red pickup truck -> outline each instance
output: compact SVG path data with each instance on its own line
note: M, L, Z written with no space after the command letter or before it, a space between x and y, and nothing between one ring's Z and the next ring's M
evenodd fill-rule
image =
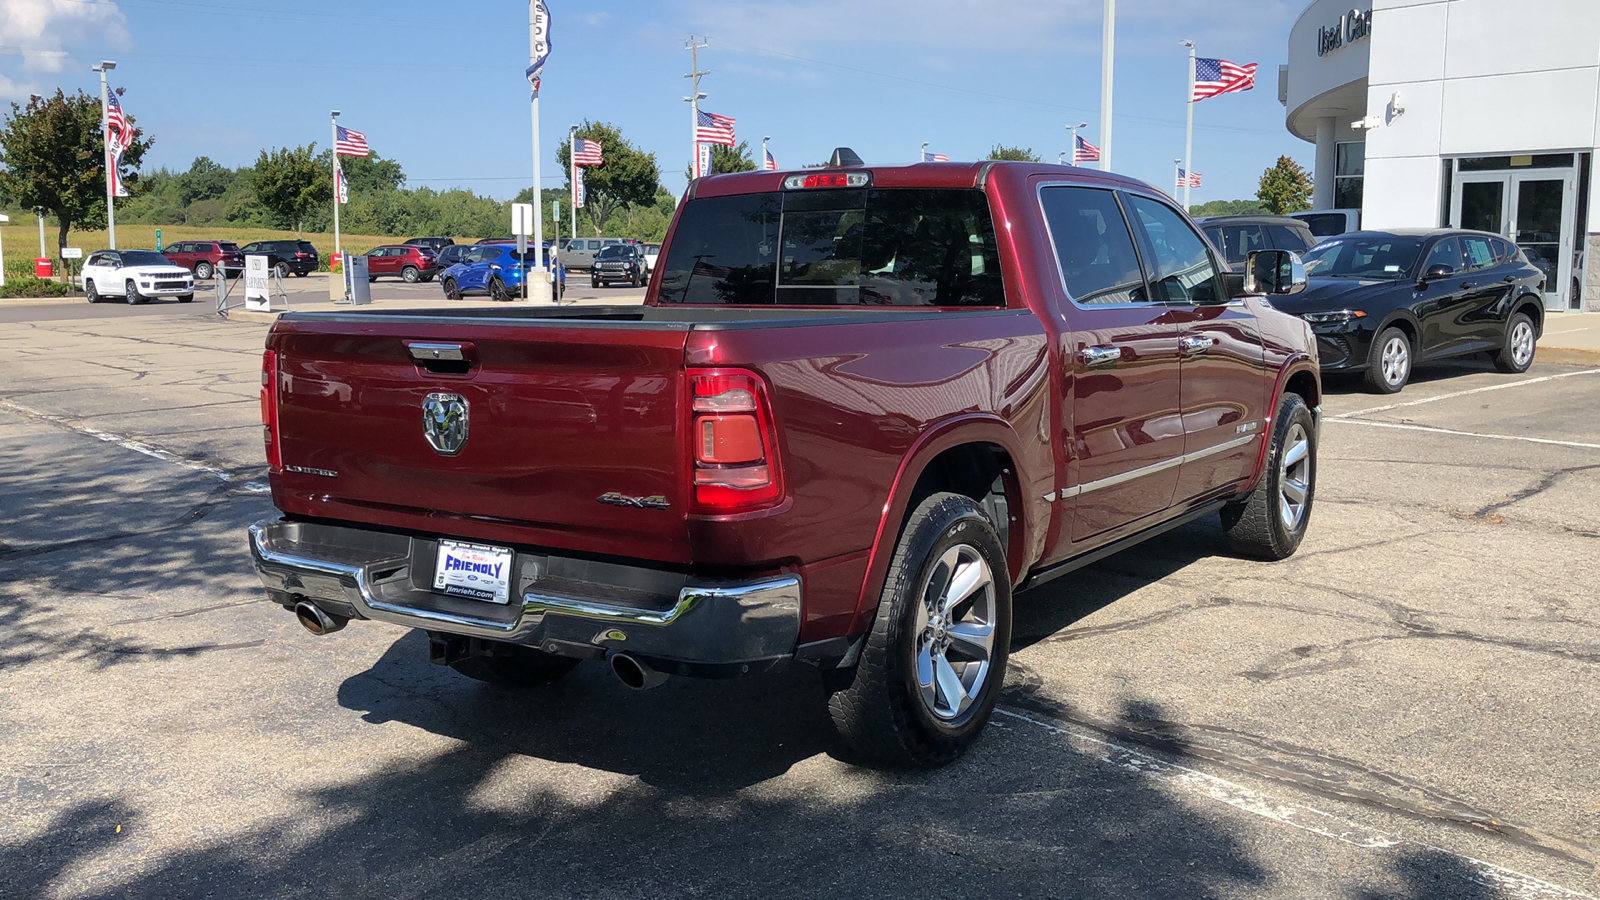
M1288 251L1262 251L1236 276L1173 201L1143 183L1086 169L1008 162L868 167L842 148L829 167L797 173L754 172L695 180L678 209L642 306L284 314L271 330L263 360L261 402L273 500L283 515L250 528L255 565L271 596L319 635L364 618L427 630L432 660L484 681L548 683L585 659L604 661L631 688L653 687L669 676L734 677L800 661L823 669L833 717L848 743L866 757L925 766L952 760L983 730L1002 684L1010 640L1012 595L1201 516L1218 514L1236 551L1272 560L1293 554L1306 530L1314 492L1320 382L1309 327L1261 296L1303 289L1304 274Z

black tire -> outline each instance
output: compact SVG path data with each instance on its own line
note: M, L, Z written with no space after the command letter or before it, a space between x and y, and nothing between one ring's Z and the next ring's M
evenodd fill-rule
M1263 473L1255 489L1247 497L1224 506L1221 518L1231 549L1240 555L1269 560L1280 560L1291 556L1301 543L1308 526L1314 501L1318 434L1314 417L1301 396L1289 393L1280 400L1274 422L1271 447L1266 459Z
M196 278L201 280L210 279L213 274L213 268L209 262L205 261L199 261L194 268L194 274Z
M181 295L177 297L178 302L183 303L189 303L193 301L195 295L191 294Z
M855 668L833 674L841 687L829 697L830 714L841 736L858 754L890 765L928 767L942 765L959 757L979 736L990 718L1004 680L1011 630L1011 590L1003 549L994 524L978 503L963 495L939 492L922 501L909 516L897 544L874 622ZM969 625L964 617L978 614L988 605L988 667L972 671L973 660L955 658L964 669L957 673L940 650L928 665L929 690L919 688L922 644L958 652L960 642L950 643L948 624ZM949 615L929 614L930 606L948 597L955 574L980 558L987 567L989 583L949 608ZM950 704L950 716L937 712L943 681L937 673L946 670L961 681L967 705ZM947 563L953 553L957 565ZM964 685L970 672L973 684Z
M642 286L642 276L636 273L631 280L630 286L636 289Z
M496 643L491 647L492 655L472 657L449 664L456 672L474 680L509 687L534 687L555 682L575 668L580 660L546 653L540 650L513 644Z
M1369 351L1368 364L1364 377L1365 384L1368 390L1381 394L1392 394L1401 391L1409 380L1416 351L1406 334L1399 328L1391 326L1382 330L1374 340Z
M491 300L495 302L506 302L510 300L510 296L500 278L493 278L488 285L488 294Z
M132 305L138 305L145 302L145 298L138 293L136 283L132 280L125 281L125 289L124 298L127 304Z
M92 304L101 302L101 297L96 288L92 280L85 280L84 285L85 293L87 302Z
M403 281L407 283L417 283L420 279L420 271L414 266L407 266L402 269L401 277Z
M435 275L425 275L420 278L422 283L430 283L434 279Z
M288 276L290 270L288 264L281 261L272 267L273 271L280 279Z
M1532 319L1526 313L1518 312L1513 315L1507 325L1505 342L1501 349L1493 355L1493 362L1498 371L1509 374L1519 374L1527 371L1534 359L1538 333Z
M450 300L460 300L462 296L455 278L448 277L442 282L442 286L445 297Z

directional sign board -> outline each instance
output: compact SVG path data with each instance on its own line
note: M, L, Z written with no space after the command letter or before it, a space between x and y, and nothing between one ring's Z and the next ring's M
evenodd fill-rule
M246 256L244 305L247 310L270 311L269 262L267 255L251 254Z
M512 233L519 236L531 236L534 232L534 217L535 213L533 204L527 203L512 203Z

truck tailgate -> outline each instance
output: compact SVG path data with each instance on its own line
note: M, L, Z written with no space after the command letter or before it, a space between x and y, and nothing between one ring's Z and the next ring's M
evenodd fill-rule
M422 532L599 554L637 555L645 547L662 563L689 561L680 407L686 327L563 319L496 325L479 322L360 321L344 318L294 317L279 321L267 343L276 356L282 470L273 474L274 501L287 514L369 522ZM424 404L435 393L450 407L466 404L466 438L454 454L434 448L425 433ZM463 362L434 361L418 343L459 347Z

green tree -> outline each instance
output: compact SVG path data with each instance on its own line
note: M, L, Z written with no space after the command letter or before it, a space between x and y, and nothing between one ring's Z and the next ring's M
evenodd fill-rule
M314 144L293 149L283 148L262 151L251 174L251 184L257 199L277 220L281 227L292 227L298 237L309 213L319 205L328 205L332 199L331 169L318 164Z
M352 193L385 190L397 190L405 187L406 177L399 161L375 155L365 157L340 157L340 163ZM330 154L325 151L318 156L319 164L331 173Z
M1245 215L1260 214L1266 212L1266 208L1258 200L1250 199L1239 199L1237 200L1214 200L1201 204L1193 205L1190 209L1191 215L1196 217Z
M1302 167L1287 156L1280 156L1275 165L1265 170L1260 180L1256 196L1270 213L1278 215L1310 209L1313 186L1312 177Z
M186 206L195 202L220 198L230 185L236 176L234 171L222 166L204 155L195 159L188 171L173 177L179 201Z
M106 176L100 100L81 91L68 97L59 88L53 96L33 98L25 108L12 102L10 114L0 132L0 191L18 207L43 209L54 215L58 223L58 246L65 247L70 229L75 225L97 227L105 223ZM122 158L121 175L130 188L138 182L137 168L151 143L136 126Z
M608 123L597 123L586 120L577 131L577 137L601 143L603 164L598 166L585 166L584 181L586 192L585 212L596 236L601 235L612 215L628 204L648 204L653 201L660 173L654 154L642 152L623 138L619 129ZM570 187L571 157L571 142L563 139L558 151L558 158L568 175Z
M1029 148L1024 148L1009 146L997 143L990 152L987 159L992 160L1003 160L1032 162L1039 163L1042 159Z

